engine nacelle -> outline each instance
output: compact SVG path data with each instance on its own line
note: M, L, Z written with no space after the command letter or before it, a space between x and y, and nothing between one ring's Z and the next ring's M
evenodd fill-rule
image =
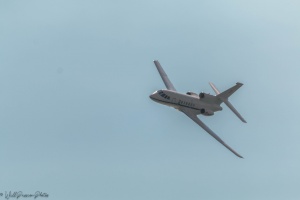
M196 93L192 92L188 91L190 92L187 92L186 94L191 96L198 97L198 95Z
M202 114L206 116L210 116L214 115L214 112L210 110L207 110L203 108L200 110L201 114Z
M200 100L201 99L205 98L205 94L206 93L203 92L199 93Z
M200 94L199 92L199 100L203 102L210 103L220 103L218 97L210 94L208 93L201 92Z

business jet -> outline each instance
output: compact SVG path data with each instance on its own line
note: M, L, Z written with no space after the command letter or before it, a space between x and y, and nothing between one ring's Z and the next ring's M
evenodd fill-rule
M238 157L244 158L240 155L229 146L216 134L197 117L197 115L211 116L215 114L213 113L222 110L221 104L225 103L231 110L242 122L246 123L245 119L238 112L229 101L228 98L237 90L244 84L237 82L236 85L221 93L220 92L213 83L209 83L212 88L216 94L216 96L202 92L198 95L198 94L192 92L188 92L185 94L177 92L175 88L160 64L159 61L155 60L154 63L167 89L162 89L155 92L149 96L152 100L158 103L172 107L182 112L186 115L201 127L208 133L224 146Z

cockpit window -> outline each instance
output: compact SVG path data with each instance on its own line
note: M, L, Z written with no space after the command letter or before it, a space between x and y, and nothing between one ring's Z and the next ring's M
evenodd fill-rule
M170 97L164 93L164 92L160 90L159 92L158 90L158 94L162 97L166 99L170 99Z

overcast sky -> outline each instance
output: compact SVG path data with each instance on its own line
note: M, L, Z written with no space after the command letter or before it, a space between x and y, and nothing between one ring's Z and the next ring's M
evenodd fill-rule
M300 43L300 1L257 1L199 1L193 0L183 1L159 0L143 1L49 0L0 0L0 127L1 141L0 150L0 192L11 191L22 191L27 194L41 191L50 194L49 199L62 200L100 199L107 200L194 200L198 199L217 200L221 199L232 200L300 200L300 133L299 129ZM244 124L224 105L223 110L211 117L199 116L203 121L245 159L238 158L215 140L185 115L171 108L152 102L149 96L152 92L165 87L153 63L153 59L158 59L177 90L184 93L188 91L214 93L207 82L212 82L222 91L241 81L245 85L231 96L231 102L248 122Z

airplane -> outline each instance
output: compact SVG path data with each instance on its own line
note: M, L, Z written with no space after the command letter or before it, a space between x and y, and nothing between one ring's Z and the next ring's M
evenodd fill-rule
M237 82L235 86L232 87L221 93L220 92L213 83L209 83L212 88L216 94L216 96L202 92L199 95L193 92L188 92L185 94L177 92L177 91L161 66L158 60L153 60L154 63L167 89L158 90L149 96L152 100L158 103L172 107L182 112L186 115L201 127L208 133L229 150L237 156L241 158L244 158L240 155L229 146L216 134L197 117L197 115L212 116L215 112L223 110L220 104L225 103L231 110L242 122L247 123L245 120L227 99L244 84Z

